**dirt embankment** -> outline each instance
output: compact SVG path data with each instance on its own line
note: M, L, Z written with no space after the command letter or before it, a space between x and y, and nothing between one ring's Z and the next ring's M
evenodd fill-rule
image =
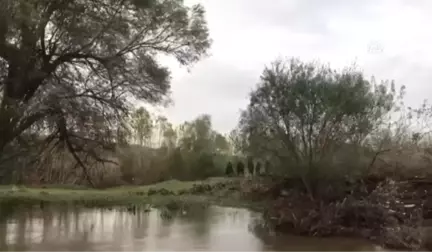
M245 196L252 200L273 199L264 214L265 222L269 227L282 232L288 232L300 235L321 236L329 236L340 235L365 237L389 248L417 250L428 246L423 226L426 220L432 216L432 190L432 180L422 179L414 179L397 181L383 178L371 177L360 181L323 183L315 187L314 197L310 197L302 188L300 181L293 179L286 179L282 180L272 179L262 180L251 185L245 190Z

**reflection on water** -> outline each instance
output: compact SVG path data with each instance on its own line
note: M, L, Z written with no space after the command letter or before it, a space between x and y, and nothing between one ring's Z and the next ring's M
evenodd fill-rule
M146 250L250 250L258 251L271 250L378 250L374 246L364 241L334 238L330 239L303 238L287 236L274 236L250 231L248 227L254 219L259 218L258 214L242 209L215 207L205 208L201 207L193 208L173 218L162 218L158 210L147 212L142 209L138 209L133 213L123 208L110 209L90 209L67 206L57 207L50 206L41 208L37 207L10 206L0 206L0 250L72 250L103 251L127 250L131 251Z

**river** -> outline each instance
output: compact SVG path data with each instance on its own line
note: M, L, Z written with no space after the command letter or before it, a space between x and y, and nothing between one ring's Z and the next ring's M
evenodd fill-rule
M123 251L164 250L213 250L226 251L230 250L245 251L307 250L350 251L377 251L382 249L363 240L339 238L319 238L297 237L286 235L277 235L255 231L252 224L259 218L259 214L244 209L221 207L214 206L185 211L171 218L162 216L160 210L154 209L150 211L139 209L132 211L122 207L106 209L85 208L65 205L61 206L28 207L18 206L0 206L0 250L28 250L36 251L40 250L87 251Z

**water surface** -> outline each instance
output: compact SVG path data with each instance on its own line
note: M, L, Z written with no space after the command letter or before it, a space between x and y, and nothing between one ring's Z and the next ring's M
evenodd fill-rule
M251 225L259 218L259 214L243 209L220 207L195 207L169 219L170 215L162 215L160 210L145 211L145 209L128 209L124 208L103 209L83 208L68 206L56 207L52 206L38 207L0 206L0 250L35 250L114 251L126 250L131 251L156 250L214 250L225 251L232 250L255 251L278 250L326 250L330 251L339 250L360 250L367 251L381 249L363 240L336 238L328 238L324 239L271 234L264 232L256 232Z

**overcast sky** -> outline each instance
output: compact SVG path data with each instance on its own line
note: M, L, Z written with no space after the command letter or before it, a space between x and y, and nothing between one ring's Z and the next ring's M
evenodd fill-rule
M341 68L356 62L364 71L367 76L375 75L377 79L394 79L397 85L407 85L406 103L414 106L423 100L432 98L432 29L428 28L431 21L432 1L424 0L368 0L358 1L336 0L271 0L266 2L261 0L188 0L188 4L201 3L205 6L210 33L214 42L211 51L212 56L203 60L194 66L189 73L177 65L169 63L173 71L172 90L173 106L163 111L174 124L193 119L200 114L207 113L212 116L214 128L225 133L230 131L237 123L240 109L247 107L248 94L256 84L264 67L278 57L298 57L304 61L316 59L329 63L332 67Z

